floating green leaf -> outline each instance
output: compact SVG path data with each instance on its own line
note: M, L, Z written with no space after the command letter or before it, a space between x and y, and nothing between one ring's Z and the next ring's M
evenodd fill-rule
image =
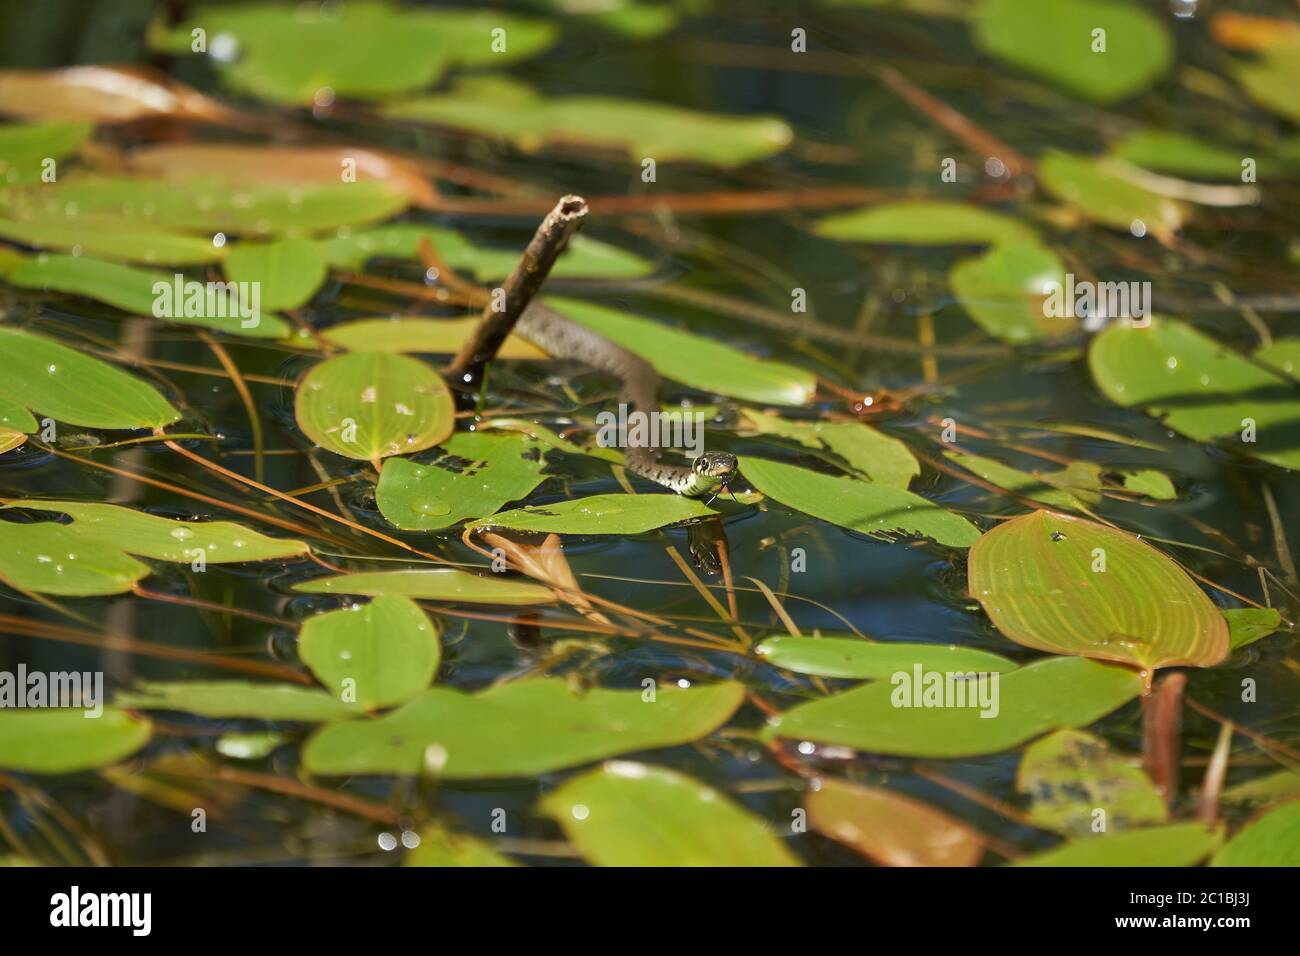
M1222 611L1229 627L1229 643L1232 651L1247 646L1275 632L1281 625L1281 615L1275 608L1240 608Z
M1085 867L1179 867L1195 865L1211 853L1220 842L1219 834L1199 823L1181 823L1128 831L1110 835L1091 836L1068 842L1057 848L1016 861L1017 866Z
M745 431L774 435L794 440L807 447L832 451L857 471L876 483L905 489L920 472L920 465L905 443L859 422L800 421L783 418L774 413L745 409L742 413Z
M1264 108L1294 123L1300 123L1300 106L1294 93L1300 86L1300 46L1279 46L1262 50L1259 58L1237 66L1237 78L1252 100Z
M839 478L783 463L745 456L741 462L741 474L762 493L791 508L860 533L876 536L923 536L952 547L968 547L979 538L979 530L965 519L911 492L854 478Z
M166 518L112 504L55 500L20 499L10 502L7 507L64 513L73 519L71 527L78 539L97 542L137 556L178 563L191 563L201 556L205 565L301 557L309 552L308 545L298 540L272 538L232 522L220 521L197 522Z
M1254 356L1257 360L1273 367L1294 379L1300 380L1300 338L1275 339L1268 345L1256 350Z
M357 713L356 707L345 703L332 694L322 690L283 683L253 683L234 681L193 681L159 682L146 681L139 684L136 690L119 694L116 701L120 706L133 709L174 711L214 718L244 718L279 721L314 722L342 719Z
M1243 160L1254 155L1253 150L1226 147L1179 132L1144 129L1131 133L1112 147L1109 155L1152 171L1207 180L1234 180L1239 182L1243 169Z
M541 451L535 442L518 433L459 432L442 446L440 455L427 465L399 458L386 463L376 490L377 505L387 520L399 529L424 531L439 530L466 520L490 516L508 502L526 498L544 479Z
M969 552L969 589L1004 636L1025 646L1059 654L1072 654L1132 664L1147 669L1180 665L1213 666L1228 653L1228 627L1219 610L1177 564L1156 549L1123 531L1083 519L1040 510L1002 523L981 537Z
M1140 695L1143 686L1137 674L1126 668L1080 658L1051 658L999 675L992 675L978 682L957 679L956 672L923 671L919 683L916 670L791 708L772 721L762 734L766 739L777 737L851 747L862 751L905 756L952 758L1004 751L1057 728L1086 726ZM989 703L981 707L978 684L982 684ZM998 693L992 694L993 680L998 680Z
M541 801L539 811L555 820L588 863L601 866L798 866L798 860L763 821L716 790L688 776L666 768L625 761L614 761L572 779Z
M1165 823L1168 817L1168 809L1159 791L1141 767L1140 757L1127 758L1113 754L1104 740L1087 732L1067 729L1058 731L1031 744L1024 753L1017 776L1017 789L1032 799L1028 820L1036 826L1072 836L1088 836L1094 832L1098 810L1104 811L1104 821L1108 832Z
M351 351L444 354L455 355L464 343L470 340L479 323L478 317L459 319L390 318L360 319L331 326L321 334L329 344ZM545 359L545 353L513 333L505 340L496 357L506 359ZM311 338L307 336L305 344L310 344Z
M99 716L92 717L83 709L20 709L0 708L0 768L31 773L63 774L101 767L117 762L142 748L151 737L152 725L147 719L114 707L105 707Z
M603 494L500 512L469 524L470 528L504 529L559 534L640 534L693 519L712 517L717 514L699 500L675 494Z
M944 456L985 480L1018 496L1065 510L1085 512L1100 500L1100 470L1098 466L1077 462L1064 469L1051 472L1025 472L986 457L947 451Z
M801 406L811 400L816 388L816 377L805 370L777 361L759 359L730 346L649 320L628 315L620 311L569 299L549 299L548 303L569 318L649 361L661 375L701 391L761 403Z
M5 356L4 374L0 379L0 395L22 403L33 411L67 423L91 428L124 429L157 428L177 420L181 415L153 387L105 362L38 335L12 328L0 328L0 353Z
M344 457L368 461L420 451L440 443L451 434L454 424L454 405L449 391L437 371L419 360L395 353L356 352L332 357L312 368L297 388L295 411L299 427L316 444Z
M69 527L55 522L23 523L0 521L0 580L14 587L49 594L69 596L99 596L123 593L151 572L148 567L110 544L85 538Z
M325 258L317 244L305 239L285 239L267 243L240 243L229 252L224 264L225 275L231 282L256 284L260 291L260 307L268 312L300 308L307 303L326 279L328 268Z
M910 671L918 664L926 671L937 670L960 672L1006 672L1016 669L1016 664L996 654L956 645L869 641L855 638L782 636L765 639L754 650L770 664L800 673L839 678L885 679L901 671Z
M163 264L178 266L200 265L219 261L225 254L225 248L216 246L210 239L169 232L161 229L97 220L80 223L73 220L65 224L57 221L19 221L0 218L0 237L38 249L54 249L106 260L154 265Z
M402 865L413 867L510 867L519 865L508 857L493 849L489 843L467 834L454 832L435 824L426 827L419 831L420 844L406 855Z
M535 583L497 575L480 575L449 567L417 570L359 573L320 578L295 585L294 590L301 592L375 596L384 595L401 595L415 599L461 603L480 603L510 605L524 605L554 602L555 598L551 590Z
M555 143L577 143L624 152L639 161L646 156L661 162L686 160L730 167L759 160L784 150L792 140L792 130L783 120L773 117L745 117L708 113L655 102L594 96L546 97L519 83L499 77L480 77L461 81L448 92L392 104L383 110L391 118L433 123L507 140L524 150Z
M1177 492L1172 482L1167 475L1158 470L1149 468L1122 472L1124 480L1123 485L1126 490L1158 500L1176 500Z
M1066 334L1075 328L1067 318L1048 315L1048 296L1052 288L1063 289L1066 281L1064 265L1055 253L1040 245L1015 244L994 247L978 257L965 259L955 265L949 273L949 282L963 309L988 333L1006 342L1022 343Z
M707 735L723 724L744 700L744 685L730 682L690 689L662 687L650 701L640 690L622 691L597 688L576 694L564 680L539 678L514 681L474 694L443 688L431 688L383 718L329 725L314 735L304 747L303 758L308 771L320 774L429 774L446 779L480 779L532 776L629 752L683 744Z
M224 734L216 741L215 748L218 753L229 758L241 760L258 760L270 755L273 751L286 742L286 735L273 731L233 732Z
M825 217L816 223L815 233L828 238L851 241L928 246L1002 244L1033 245L1038 241L1034 230L1013 217L968 203L938 200L910 200L873 205L857 210Z
M980 49L1004 61L1047 80L1077 96L1103 104L1114 103L1146 89L1167 72L1173 60L1173 43L1162 22L1136 5L1105 0L1037 0L1028 6L1018 0L980 0L973 13L972 26L974 41Z
M41 181L58 168L46 166L48 160L59 161L77 151L94 130L90 123L53 122L34 124L12 124L0 125L0 184L28 183Z
M1151 192L1122 175L1117 166L1109 160L1070 154L1053 150L1044 155L1040 161L1038 170L1040 182L1049 193L1072 206L1085 218L1109 226L1142 234L1148 231L1158 235L1175 231L1181 226L1183 219L1182 207L1175 201Z
M299 656L323 685L340 698L369 710L401 703L429 686L436 672L441 654L438 628L413 601L406 597L388 595L377 597L366 604L314 615L303 623L299 641Z
M38 423L29 410L21 403L13 399L0 395L0 428L26 434L34 433L38 427Z

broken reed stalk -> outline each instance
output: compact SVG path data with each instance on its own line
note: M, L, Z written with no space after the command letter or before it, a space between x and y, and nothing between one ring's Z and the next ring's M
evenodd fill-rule
M1172 804L1177 795L1181 765L1181 727L1183 692L1187 682L1185 674L1177 673L1166 676L1157 683L1154 692L1142 698L1144 724L1143 753L1144 768L1168 805Z
M587 213L587 202L579 196L565 195L545 217L511 274L484 307L478 326L452 362L448 374L454 383L472 388L481 382L485 366L493 359L523 313L537 294L559 255L582 223Z

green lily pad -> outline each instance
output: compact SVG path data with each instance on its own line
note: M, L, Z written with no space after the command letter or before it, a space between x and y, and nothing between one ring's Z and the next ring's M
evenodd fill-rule
M1260 58L1239 65L1236 70L1237 78L1252 100L1265 109L1294 123L1300 123L1300 106L1294 93L1300 86L1300 48L1293 46L1280 46L1261 50Z
M670 769L626 761L614 761L572 779L539 802L540 812L556 821L585 860L597 866L799 866L797 859L762 820L706 784Z
M1021 343L1064 335L1074 330L1075 324L1068 318L1047 315L1047 297L1052 284L1063 289L1066 283L1065 268L1059 257L1049 249L1039 245L1014 244L994 247L978 257L962 260L950 270L949 282L962 308L988 333L1006 342Z
M243 718L277 721L316 722L342 719L358 713L356 707L323 690L282 683L252 683L236 681L190 681L160 682L146 681L139 684L136 690L117 694L117 704L130 709L173 711L213 718Z
M268 101L293 105L310 104L323 87L344 98L377 99L429 87L455 66L509 63L535 55L551 46L558 32L550 23L496 11L401 9L381 3L351 0L345 5L318 8L264 3L199 8L188 21L150 36L153 48L175 54L192 54L192 30L204 29L210 46L220 38L228 38L239 56L219 62L222 76L230 88Z
M1213 666L1228 653L1228 627L1220 611L1178 565L1156 549L1125 532L1087 520L1040 510L1002 523L981 537L969 553L968 588L1004 636L1025 646L1058 654L1072 654L1131 664L1148 670L1176 665Z
M887 681L880 681L794 707L773 719L761 734L766 739L783 738L849 747L863 751L904 756L949 758L995 753L1006 750L1060 727L1085 727L1142 694L1142 681L1130 669L1080 658L1055 657L982 680L987 698L995 703L981 708L976 687L969 681L952 680L953 692L946 698L955 706L945 706L946 672L923 672L922 685L911 693L917 671L903 672ZM930 674L939 674L938 706L924 705ZM964 685L966 706L956 694ZM996 706L997 714L986 719L980 714L992 712ZM998 681L996 694L992 694L994 678Z
M745 456L741 462L741 473L757 490L790 508L860 533L879 537L923 535L950 547L968 547L979 538L979 530L965 519L917 495L899 488L867 482L856 478L839 478L783 463Z
M577 143L626 153L638 162L647 157L659 162L692 161L729 168L766 158L785 149L794 138L790 127L778 117L742 117L697 111L656 102L595 96L545 97L520 83L500 77L479 77L460 81L447 92L391 104L382 110L389 118L437 124L506 140L524 150L557 143Z
M629 315L617 310L568 299L547 299L549 304L568 318L596 332L648 361L664 377L702 391L759 403L786 405L803 405L810 401L816 389L816 376L802 369L779 361L759 359L731 346L653 321Z
M1064 510L1085 512L1100 501L1100 467L1079 462L1067 468L1050 472L1025 472L990 458L955 452L946 452L945 457L990 483L1022 497Z
M334 325L322 332L322 336L329 344L350 351L442 354L454 355L471 339L479 324L479 318L475 317L461 319L391 318L360 319ZM496 354L498 359L545 359L546 354L515 334L510 334ZM310 336L305 336L302 345L307 346L314 344Z
M1179 867L1196 865L1213 852L1222 839L1219 834L1199 823L1180 823L1133 830L1110 835L1091 836L1068 842L1061 846L1017 861L1016 866L1085 867Z
M667 526L698 518L713 517L716 513L699 500L675 494L603 494L516 509L498 513L471 523L470 528L504 529L559 534L642 534Z
M1229 625L1229 643L1232 651L1247 646L1275 632L1281 625L1281 615L1275 608L1240 608L1227 610L1222 612Z
M1167 72L1173 60L1173 43L1163 23L1136 5L1105 0L1036 0L1030 7L1017 0L980 0L973 13L972 30L975 46L1005 62L1047 80L1078 97L1104 104L1117 102L1148 88ZM1094 52L1095 30L1104 30L1105 52Z
M299 656L325 687L348 703L355 703L368 710L402 703L431 684L441 657L438 628L414 602L404 596L388 595L374 598L369 603L311 616L303 624L299 639Z
M308 303L327 277L328 269L325 257L316 243L305 239L286 239L267 243L239 243L228 253L223 270L230 281L240 283L258 283L261 308L272 312L299 308Z
M1034 245L1039 241L1034 230L1013 217L968 203L938 200L911 200L872 205L858 210L832 215L819 220L813 229L816 233L827 238L850 241L926 246L1003 244Z
M397 528L420 531L440 530L466 520L490 516L508 502L524 499L546 478L542 475L543 463L538 444L519 433L458 432L441 447L441 454L429 464L419 464L399 458L386 463L376 490L376 500L382 515Z
M1140 757L1128 758L1114 754L1104 740L1087 732L1067 729L1058 731L1035 742L1027 748L1021 761L1016 782L1017 790L1031 798L1029 819L1035 826L1071 836L1090 836L1097 818L1096 811L1104 811L1105 833L1164 823L1168 820L1168 809L1158 789L1142 768Z
M75 122L53 122L33 124L0 124L0 184L40 182L47 173L46 159L58 161L77 152L93 131L92 124Z
M1176 231L1183 222L1183 209L1176 201L1151 192L1120 174L1113 162L1106 159L1075 155L1053 150L1045 154L1039 162L1038 174L1041 183L1048 193L1069 204L1087 219L1126 231L1164 233Z
M64 774L106 766L123 759L143 747L151 737L152 723L145 718L114 707L105 707L98 717L89 717L82 709L0 709L0 769L35 773Z
M23 404L10 398L0 395L0 428L27 434L35 433L38 427L38 423L31 413Z
M454 404L449 390L437 372L427 364L399 353L355 352L333 357L313 367L298 386L295 404L296 419L303 432L318 445L344 457L368 461L421 451L445 440L454 428Z
M807 447L832 451L851 467L876 483L906 490L913 478L920 474L920 464L905 443L862 423L852 422L799 421L782 418L775 413L746 409L742 411L743 421L742 431L773 435L794 440Z
M1110 155L1143 168L1161 173L1212 181L1240 181L1243 170L1243 160L1249 157L1260 159L1253 150L1219 145L1180 132L1144 129L1129 134L1111 148ZM1261 160L1260 165L1267 167Z
M1167 475L1157 469L1140 469L1122 472L1124 489L1158 500L1176 500L1177 492L1172 482Z
M455 568L431 568L423 570L408 570L346 574L315 579L295 585L294 590L299 592L373 596L400 595L419 600L510 605L526 605L555 602L555 597L550 589L534 583L504 576L474 574Z
M8 507L63 513L72 518L71 528L78 539L97 542L137 556L178 563L192 563L201 553L204 563L217 564L301 557L309 552L308 544L298 540L273 538L231 522L221 521L195 522L161 517L113 504L56 500L21 499L9 503Z
M756 646L755 652L770 664L800 673L838 678L885 679L900 671L909 671L919 663L925 671L938 670L961 672L1007 672L1017 668L1015 663L990 652L953 645L868 641L856 638L781 636L766 639Z
M403 861L403 866L414 867L512 867L518 865L515 861L493 849L489 843L468 834L454 832L435 824L419 830L419 845L407 853Z
M158 228L139 227L97 220L89 222L65 224L55 221L22 221L0 218L0 237L38 249L53 249L116 262L140 263L153 265L167 264L179 267L212 263L224 257L225 249L217 246L209 239L169 232Z
M71 424L92 428L123 429L157 428L178 420L181 414L151 386L105 362L77 351L47 338L14 328L0 328L0 353L5 356L4 374L0 379L0 395L20 402L37 413Z
M123 593L150 573L150 568L111 544L84 537L71 528L54 522L22 523L0 521L0 580L17 588L49 594L68 596L99 596Z
M434 687L378 720L345 722L324 727L307 742L302 755L309 772L330 775L367 774L429 774L446 779L484 779L533 776L630 752L683 744L712 733L734 713L744 699L744 686L731 682L686 690L670 686L660 688L650 701L639 690L625 691L596 688L577 694L561 679L534 678L503 684L475 694Z

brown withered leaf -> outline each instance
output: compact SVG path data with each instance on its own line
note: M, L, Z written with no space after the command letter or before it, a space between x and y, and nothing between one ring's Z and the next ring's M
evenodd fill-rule
M1237 50L1263 50L1287 46L1300 46L1300 25L1293 20L1225 11L1214 15L1210 22L1210 33L1220 45Z
M511 566L532 578L564 592L567 601L589 619L598 623L609 624L609 620L594 610L581 589L563 553L560 536L556 534L550 534L537 546L516 541L493 532L483 532L481 538L492 549L500 548Z
M197 91L154 70L142 67L104 66L78 66L53 70L0 70L0 115L36 121L86 121L102 124L116 124L145 119L179 119L200 122L237 125L244 121L240 115Z

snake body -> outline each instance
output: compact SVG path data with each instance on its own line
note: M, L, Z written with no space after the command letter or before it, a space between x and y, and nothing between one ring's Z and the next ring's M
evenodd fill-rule
M516 324L515 331L553 357L576 361L616 378L621 384L619 399L629 410L648 414L657 409L658 374L649 363L634 353L615 344L596 332L570 320L537 301L529 305ZM701 497L715 494L735 476L737 469L736 457L728 453L710 452L699 455L688 465L667 462L654 447L630 446L623 449L628 471L685 496Z

